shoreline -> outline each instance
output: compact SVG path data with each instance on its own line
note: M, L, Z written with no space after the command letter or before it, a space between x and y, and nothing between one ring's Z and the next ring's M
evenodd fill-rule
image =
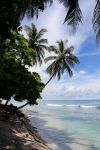
M30 120L28 118L24 113L20 111L16 111L13 115L8 115L4 112L8 111L8 110L4 108L4 106L0 104L0 136L3 138L0 138L0 150L6 150L4 149L11 150L53 150L47 145L46 141L44 141L40 135L39 136L38 130L35 126L34 128L30 123Z

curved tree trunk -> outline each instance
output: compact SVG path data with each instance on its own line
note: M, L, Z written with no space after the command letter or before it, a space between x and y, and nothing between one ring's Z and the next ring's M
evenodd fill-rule
M7 105L9 101L10 100L6 100L5 105Z
M53 74L50 78L45 85L45 86L51 81L55 74Z
M17 110L18 110L24 107L30 103L28 102L23 105L17 108Z

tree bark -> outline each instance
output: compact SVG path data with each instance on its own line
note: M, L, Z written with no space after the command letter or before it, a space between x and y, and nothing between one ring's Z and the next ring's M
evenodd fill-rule
M23 105L17 108L17 110L18 110L24 107L30 103L28 102Z
M53 74L50 78L45 85L45 86L51 81L55 74Z

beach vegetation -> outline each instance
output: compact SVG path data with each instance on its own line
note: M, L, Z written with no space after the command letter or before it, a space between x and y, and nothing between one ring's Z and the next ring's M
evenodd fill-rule
M33 60L33 65L37 65L37 64L41 65L44 59L45 51L46 50L48 50L48 46L47 43L48 45L48 40L41 37L43 36L45 32L47 32L46 28L45 30L44 28L39 31L37 31L36 27L32 22L31 27L27 26L25 26L25 29L28 37L27 40L29 48L33 49L35 52L36 56Z
M0 96L1 100L6 100L5 106L6 104L6 107L11 99L12 98L20 102L26 101L27 102L18 108L22 108L28 104L32 105L37 104L37 99L41 99L41 93L43 89L49 82L53 77L57 77L59 80L66 70L70 77L71 76L73 75L72 70L75 65L79 63L79 61L77 57L73 54L73 47L69 47L65 48L65 45L63 41L59 41L57 42L58 46L48 46L48 41L42 37L45 32L47 32L47 30L46 29L42 29L38 32L34 24L31 24L31 26L25 26L25 28L27 35L27 39L23 36L21 32L23 28L21 24L24 17L26 17L29 19L35 16L38 17L40 11L43 11L48 5L49 4L51 5L53 1L51 0L37 0L33 1L25 0L21 1L17 0L13 0L7 1L9 0L4 0L0 2ZM50 56L44 60L47 62L51 59L53 61L51 65L47 68L47 72L50 76L50 79L46 84L42 83L40 76L38 73L29 71L29 67L31 67L38 64L41 65L45 57L45 52L47 51L52 52L56 55L52 56Z
M6 38L11 36L11 30L16 31L21 31L22 29L21 23L24 17L26 17L29 19L35 16L38 18L39 12L41 11L42 13L47 6L52 4L53 2L53 0L29 0L24 0L22 1L16 0L17 1L13 0L7 1L8 0L4 0L0 2L0 41L4 40ZM66 9L66 14L65 18L64 23L66 22L69 25L73 27L74 31L75 31L78 25L82 22L83 18L82 12L79 4L80 0L58 0L59 2L63 4ZM94 7L94 11L92 21L94 30L96 34L97 41L99 44L100 40L100 0L96 0L96 3Z
M52 61L52 63L48 66L46 70L47 72L50 76L50 78L45 85L46 86L51 80L53 78L57 77L58 79L59 80L64 73L67 72L67 73L71 78L73 74L73 69L77 63L78 64L79 64L79 60L78 59L74 54L73 52L74 48L75 47L69 46L71 47L67 46L67 42L69 41L61 41L63 40L55 42L57 43L57 45L53 45L49 47L49 52L53 52L55 54L50 56L49 55L46 59L45 57L45 62Z
M21 34L14 32L12 35L11 39L6 39L2 46L3 49L1 49L0 58L0 97L2 100L6 100L6 102L5 104L6 106L11 99L12 98L20 102L25 101L27 101L27 104L33 105L38 103L35 101L39 98L40 100L41 96L40 93L41 93L44 86L44 85L41 80L39 74L35 72L32 73L28 71L28 68L33 65L32 64L33 61L36 56L36 54L34 50L28 46L26 40Z

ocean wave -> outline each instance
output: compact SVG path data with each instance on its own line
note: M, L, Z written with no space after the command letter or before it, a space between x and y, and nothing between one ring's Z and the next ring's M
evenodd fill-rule
M79 105L65 105L68 107L79 107Z
M82 105L79 107L84 108L97 108L97 106L92 106Z
M49 106L57 107L61 107L65 105L55 104L46 104Z
M100 109L100 106L95 105L97 106L89 105L72 105L60 104L47 104L47 106L56 107L72 107L85 108L95 108Z

